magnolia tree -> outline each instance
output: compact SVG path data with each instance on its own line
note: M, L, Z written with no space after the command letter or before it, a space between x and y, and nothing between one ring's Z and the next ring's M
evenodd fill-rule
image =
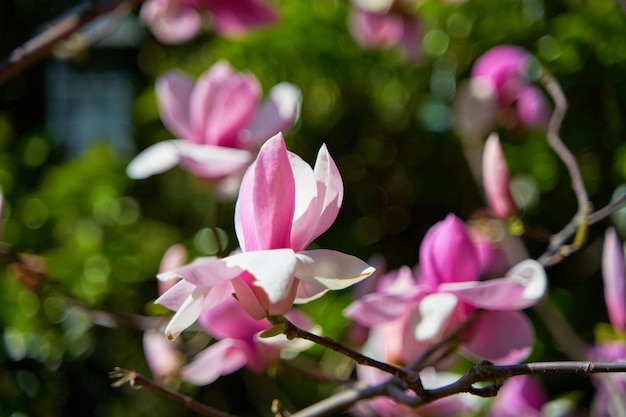
M530 52L528 38L508 36L481 41L481 30L472 28L472 16L485 12L487 2L384 0L306 6L257 0L150 0L142 3L119 0L93 3L16 51L0 68L0 81L7 82L95 16L132 10L154 36L146 41L153 47L166 42L168 54L192 40L205 58L190 71L165 60L148 90L160 130L127 165L103 166L101 154L88 159L83 170L94 174L75 187L78 198L108 169L140 193L155 186L162 177L175 179L161 188L179 200L185 231L178 233L152 222L132 230L138 238L127 240L114 234L138 221L122 221L130 197L112 198L113 184L94 197L94 225L78 215L87 237L73 246L50 240L50 247L33 254L14 235L16 211L56 200L45 195L12 205L10 189L1 203L8 236L2 250L23 314L35 316L41 303L49 321L67 328L47 330L50 339L58 332L69 346L79 315L83 327L130 328L132 336L110 349L140 353L105 361L115 388L129 384L200 414L221 417L238 415L321 416L346 412L356 416L626 416L626 261L620 235L624 230L620 215L626 195L618 190L611 201L593 198L580 156L572 152L559 132L567 126L567 100L558 80L559 65L546 66L568 50L543 28L528 31L538 44L539 56ZM377 59L391 61L396 74L374 93L401 120L414 99L403 90L403 77L423 78L432 98L421 103L416 118L427 130L419 141L436 141L443 133L455 139L453 150L463 156L467 167L440 178L423 169L420 181L433 183L438 208L422 216L417 192L413 214L393 202L393 186L383 189L377 202L375 186L352 191L367 162L357 154L362 144L327 135L306 147L301 143L309 137L307 117L331 118L338 99L328 81L291 75L288 66L268 77L269 66L258 64L265 76L229 62L222 49L246 45L243 54L263 44L286 42L286 49L303 47L299 40L270 35L282 25L293 25L303 39L319 30L320 20L300 13L308 6L322 15L340 14L345 38L308 40L304 45L323 44L351 56L340 63L344 66L367 64L370 79L354 72L360 86L377 83L389 66L376 70ZM36 359L55 370L99 350L93 346L71 358L60 352L51 363L41 336L26 336L14 319L6 320L5 349L17 369L25 358ZM381 223L365 215L333 235L333 230L360 209L358 201L385 206L389 234L410 234L402 243L406 258L380 248ZM111 270L123 277L134 267L125 254L153 243L160 239L146 260L146 280L129 278L119 294L106 289ZM59 276L72 273L61 248L81 258L81 245L95 236L106 251L79 261L86 268L79 282ZM568 274L593 275L599 291L573 295L564 290L582 282L576 275L566 287L552 276L575 258L583 259ZM391 123L386 147L379 144L364 154L384 168L408 163L390 142L401 128ZM63 238L68 212L81 211L59 196L60 207L49 206L40 227L53 217L54 235ZM557 182L540 171L524 172L527 160L552 158L546 170L561 164L568 180ZM626 32L626 20L618 5L606 1L602 8L589 6L592 13L611 15L611 33ZM581 333L569 315L574 304L578 321L591 309L609 323L597 324L595 334ZM525 17L542 23L551 12L560 25L573 24L566 16L526 1ZM40 392L36 375L22 370L15 374L16 386L32 398ZM544 207L536 202L540 191L557 192L557 208L540 227ZM229 398L192 398L193 386L220 387ZM461 189L480 197L469 210L447 196ZM196 201L211 202L209 228L193 214ZM243 389L234 385L232 374L268 376ZM573 375L582 385L559 389L553 379L560 374ZM143 197L171 215L166 195ZM361 122L380 133L374 122L350 118L350 101L342 106L348 123ZM296 381L293 389L262 388L271 381ZM64 162L55 174L67 183L75 173ZM452 48L462 38L471 44L472 53ZM615 95L611 112L619 112L625 102ZM519 155L529 141L537 150ZM130 400L126 413L143 406ZM238 404L251 402L258 408L253 412ZM404 198L413 192L394 184ZM620 117L614 130L624 133ZM319 391L312 383L331 387ZM309 71L306 61L297 70ZM139 300L140 308L126 307Z

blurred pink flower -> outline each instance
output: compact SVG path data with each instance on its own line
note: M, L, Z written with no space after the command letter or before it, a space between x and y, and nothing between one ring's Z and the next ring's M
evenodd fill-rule
M387 288L383 288L352 303L345 312L347 316L365 326L374 326L395 320L404 319L415 340L422 343L432 343L444 336L447 331L466 320L475 309L484 309L465 334L469 336L462 345L463 351L470 356L500 363L518 362L526 358L532 349L534 333L531 323L519 310L532 306L544 295L547 284L547 278L540 264L532 260L526 260L515 266L502 278L479 281L481 262L475 245L462 221L453 215L449 216L431 228L423 240L420 251L420 277L416 280L409 276L410 270L405 270L402 280Z
M482 137L495 128L496 123L508 129L520 127L546 129L551 115L550 107L544 94L530 79L528 74L532 63L532 55L521 47L510 45L499 45L487 51L475 62L470 79L459 84L455 100L456 128L463 137Z
M484 146L482 164L482 180L485 193L492 211L496 218L507 219L517 214L518 208L510 192L510 177L507 163L497 133L492 133L488 138Z
M169 341L164 337L162 332L155 330L146 330L143 335L143 347L146 361L155 380L161 383L166 384L174 377L178 375L183 362L181 354L177 351L176 346Z
M299 109L300 93L296 87L287 83L281 83L272 88L267 99L260 104L261 88L257 79L251 73L238 73L225 61L220 61L203 74L195 83L182 73L175 71L169 72L158 79L156 88L162 121L168 129L177 135L178 139L158 143L145 150L132 160L127 169L130 178L141 179L165 171L179 164L199 177L210 179L224 179L230 176L241 177L245 168L251 163L258 149L263 142L280 131L289 127L295 120Z
M415 60L419 59L421 42L420 25L418 19L410 10L405 10L399 5L392 9L386 10L368 10L355 7L350 12L348 24L349 30L356 42L364 49L378 49L401 46L409 59Z
M614 228L609 228L605 234L602 262L602 269L604 284L604 294L609 317L612 324L615 328L621 331L626 331L626 263L624 251Z
M320 296L329 290L343 289L369 276L375 270L358 258L332 250L305 250L307 246L333 223L341 206L343 187L339 173L325 146L320 149L313 169L296 155L287 151L281 133L264 143L255 162L250 166L243 179L235 211L235 228L242 252L223 259L212 257L198 259L191 264L160 275L160 279L184 278L156 301L177 312L165 330L169 338L173 338L197 319L202 312L220 303L234 290L240 303L253 318L258 319L285 313L296 302L306 302Z
M203 311L199 318L200 323L210 335L220 340L203 350L187 365L181 369L181 377L187 381L197 385L204 385L212 383L220 376L231 373L245 366L254 372L260 372L265 370L280 359L281 350L301 351L309 348L312 343L299 339L290 342L284 335L279 335L268 338L262 338L259 334L272 327L268 319L256 320L249 316L239 303L234 298L228 297L221 303L210 309ZM300 328L313 329L312 323L305 316L295 311L290 311L285 315Z
M546 396L543 387L536 380L529 376L525 375L510 378L506 380L503 386L499 391L488 414L488 417L543 417L542 408L546 401Z
M215 32L224 36L231 37L240 35L256 27L276 23L278 18L274 10L261 0L147 0L142 7L140 14L140 18L143 23L150 27L155 36L164 43L181 43L189 40L197 35L209 16Z

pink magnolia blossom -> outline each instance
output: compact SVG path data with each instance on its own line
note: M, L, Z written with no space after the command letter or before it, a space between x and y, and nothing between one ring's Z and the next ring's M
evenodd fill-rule
M238 73L225 61L220 61L203 74L195 83L182 73L175 71L169 72L158 79L156 88L162 122L179 138L155 144L138 155L128 166L127 173L132 178L139 179L163 172L178 164L200 177L210 179L223 179L232 176L240 178L246 168L252 161L260 145L270 137L287 128L294 122L299 109L300 93L296 87L287 83L281 83L272 88L267 99L260 104L261 88L257 79L250 73Z
M202 312L220 303L234 291L243 308L255 319L284 314L296 302L305 302L321 296L325 291L343 289L369 276L375 270L358 258L332 250L306 250L307 246L333 223L341 206L343 187L339 173L325 146L320 149L313 169L298 156L287 151L282 134L277 134L263 145L256 160L249 168L244 176L235 209L235 228L242 252L222 259L214 257L199 258L191 264L160 275L160 279L184 278L156 301L177 312L165 330L169 338L173 338L197 319Z
M508 168L504 154L500 144L498 134L492 133L488 138L484 146L482 164L482 177L483 185L488 202L495 217L502 219L507 219L518 213L518 208L511 194L510 187L510 177Z
M283 334L267 338L260 337L262 332L272 327L268 319L256 320L249 316L239 303L234 298L228 297L221 303L210 309L202 312L199 321L209 334L220 340L199 353L190 363L181 369L181 377L187 381L197 385L204 385L212 383L220 376L231 373L245 366L254 372L260 372L265 370L280 359L281 351L287 349L297 352L308 348L313 344L303 340L289 341ZM308 329L313 328L309 320L301 314L295 311L291 311L286 314L289 319L300 327Z
M481 262L475 245L462 221L453 215L449 215L446 219L432 227L423 240L420 251L420 276L412 282L407 271L401 283L368 295L352 303L345 312L347 316L365 326L374 326L395 320L404 320L415 340L421 343L432 343L444 336L447 331L466 320L474 310L485 309L466 332L468 336L461 347L468 356L490 360L496 363L518 362L526 358L531 351L534 333L531 323L519 310L532 306L544 295L547 283L546 275L540 264L532 260L526 260L512 268L505 277L480 281Z
M156 37L164 43L180 43L190 40L199 33L208 16L211 16L212 26L218 34L229 37L238 36L256 27L276 23L277 16L274 10L261 0L147 0L142 7L140 14L140 19L145 25L149 26Z
M412 61L419 58L421 41L420 26L418 19L412 12L404 10L399 6L391 10L368 10L357 7L352 9L349 16L348 27L355 41L364 49L378 49L401 46Z
M544 93L530 81L528 74L532 61L530 53L520 47L511 45L499 45L485 52L474 64L470 80L459 84L455 101L456 127L460 134L467 137L481 137L486 134L498 124L509 129L519 127L546 129L551 112Z

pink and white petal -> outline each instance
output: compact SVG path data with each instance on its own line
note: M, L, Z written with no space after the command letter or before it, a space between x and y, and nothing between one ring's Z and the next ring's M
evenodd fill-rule
M217 286L228 282L242 273L244 269L228 262L228 258L206 257L202 257L196 259L190 264L177 268L174 272L183 276L185 280L199 287L205 287L205 288Z
M183 280L182 279L155 300L155 304L159 304L173 311L179 310L186 300L193 292L197 288L195 285Z
M253 251L284 248L291 247L290 237L295 205L295 185L293 173L282 134L279 133L264 144L261 149L255 162L250 166L243 179L235 209L235 222L236 232L240 245L244 251Z
M303 160L296 154L289 152L289 158L293 173L295 185L295 203L292 229L291 232L291 248L297 251L303 250L314 240L315 226L319 220L321 207L321 200L318 195L318 185L315 179L313 170L310 165Z
M532 351L534 336L534 330L530 321L523 313L516 311L483 311L472 326L468 329L467 334L472 337L462 345L462 352L469 357L479 360L488 360L496 364L512 364L521 362L529 356Z
M300 252L296 254L297 260L297 264L295 273L297 278L308 283L333 290L337 290L346 288L370 276L376 270L363 261L353 256L336 251L320 249Z
M223 302L227 299L232 296L233 290L230 279L229 281L222 284L211 287L208 291L204 296L203 311L210 309Z
M219 179L240 172L252 162L253 154L246 150L207 145L192 144L188 143L180 149L181 158L180 164L195 175L199 177L210 179Z
M296 120L300 111L302 96L300 89L294 85L286 82L282 82L274 86L270 91L266 98L259 106L256 113L249 126L240 135L240 139L250 147L254 147L261 144L269 138L284 130L288 129Z
M224 81L215 95L210 112L206 114L205 136L213 145L229 147L239 147L239 132L248 126L254 116L261 94L261 86L255 77L250 74L238 74Z
M181 377L185 380L193 384L200 385L206 385L212 383L221 376L229 374L236 371L245 366L251 353L248 345L240 340L232 339L223 339L210 346L195 356L191 363L181 368Z
M424 342L436 340L441 337L452 315L458 304L458 298L452 294L442 293L435 293L426 296L420 301L418 307L409 317L409 325L413 330L413 335L417 341Z
M352 302L344 311L345 316L362 325L368 327L374 326L394 320L405 314L413 303L415 294L410 292L392 294L386 293L374 293L368 294Z
M179 140L170 140L168 141L160 142L153 145L143 151L134 158L127 167L126 172L128 176L133 179L144 179L153 175L167 171L177 165L180 161L180 145L183 142Z
M315 285L310 284L304 281L300 281L298 287L294 304L304 304L317 299L323 296L328 290L327 288L323 288Z
M604 296L610 320L614 327L622 330L626 330L626 262L623 250L618 238L617 234L614 228L609 228L605 234L602 259L602 270L604 286Z
M165 332L166 337L170 340L174 340L184 330L196 321L202 311L204 304L204 291L201 289L195 289L190 296L186 299L172 318L166 327Z
M255 27L260 26L273 24L277 22L278 16L272 7L259 0L209 0L210 9L214 17L215 32L225 36L237 36L246 32Z
M175 14L166 13L161 16L150 24L150 28L153 33L161 42L169 44L179 44L191 40L199 33L202 26L202 18L193 8L181 7L179 11Z
M314 238L318 237L330 227L335 220L342 204L344 190L341 175L325 144L323 144L318 153L314 169L315 178L318 185L318 196L323 199L320 203L321 205L321 212L315 228Z
M175 344L166 339L161 332L154 330L146 330L143 336L143 348L147 363L154 377L159 380L163 380L178 373L181 363L181 356L176 349Z
M204 309L199 318L199 322L207 331L211 336L221 339L237 339L247 341L253 340L254 335L271 327L270 323L266 320L257 320L251 317L237 300L233 297L229 297L219 304L209 309Z
M163 272L170 271L184 264L187 258L187 252L184 246L180 244L174 244L167 249L162 258L159 267L159 272Z
M181 139L189 141L193 141L194 131L190 117L190 101L194 87L194 82L182 72L176 71L170 71L158 78L156 82L156 92L159 108L161 120L167 128Z
M268 309L268 305L262 304L260 298L261 298L267 303L269 302L264 294L262 296L256 293L261 289L250 286L242 277L238 277L231 282L238 301L247 313L255 320L261 320L267 317L268 313L266 310ZM241 275L249 274L247 272Z
M247 252L231 256L224 259L228 267L238 267L244 269L254 276L254 280L253 284L263 289L267 295L270 302L275 303L283 299L289 294L292 289L292 284L297 261L295 253L290 249L276 249L272 250Z
M207 119L213 110L214 104L216 100L216 96L223 85L228 80L237 76L234 70L226 60L220 60L198 78L189 100L190 112L189 119L193 137L189 139L194 143L216 145L210 138L205 137Z

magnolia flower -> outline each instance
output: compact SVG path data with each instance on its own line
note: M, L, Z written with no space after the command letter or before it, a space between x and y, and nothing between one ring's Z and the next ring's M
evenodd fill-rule
M181 377L187 381L197 385L206 385L212 383L220 376L229 374L245 366L254 372L261 372L280 359L282 350L301 351L309 348L313 343L300 339L289 341L283 334L267 338L261 336L262 332L272 327L268 319L256 320L249 316L237 301L230 297L218 305L208 310L203 311L199 319L200 324L211 336L221 339L199 353L190 363L181 369ZM306 317L295 311L290 311L285 315L300 327L309 329L313 327Z
M402 285L395 285L364 297L352 303L346 311L346 315L359 323L370 327L394 320L403 319L415 340L422 343L431 343L441 339L447 331L464 322L475 309L484 309L466 333L468 337L462 345L463 351L470 356L489 360L498 363L518 362L527 357L532 348L534 333L531 323L519 310L532 306L544 295L547 283L545 272L538 262L531 260L524 261L514 267L502 278L479 281L481 265L477 250L463 222L452 214L432 227L424 238L420 250L420 279L404 277Z
M529 376L525 375L520 375L507 380L499 391L488 414L489 417L541 417L544 415L541 410L546 402L546 396L543 388L536 380Z
M483 185L488 202L495 217L502 219L507 219L514 215L518 212L518 208L511 194L510 187L510 177L508 168L504 154L501 147L497 133L492 133L488 138L484 146L482 164L482 177Z
M325 146L320 149L313 169L296 155L287 150L281 133L264 143L256 160L249 168L244 176L235 209L235 226L241 252L222 259L214 257L200 258L191 264L160 275L160 279L184 278L156 301L177 312L165 330L169 338L173 338L197 319L203 311L220 303L234 291L239 302L252 317L257 319L284 314L296 302L305 302L318 297L328 290L343 289L369 276L375 270L358 258L332 250L304 250L312 241L329 228L337 216L343 196L343 187L339 173Z
M255 27L276 23L277 15L271 7L260 0L147 0L142 7L140 14L141 21L150 27L155 36L164 43L180 43L190 40L198 34L205 20L206 12L210 13L213 27L218 34L231 37L242 34Z
M182 73L175 71L169 72L158 79L156 88L162 122L179 138L155 144L138 155L128 166L127 173L132 178L139 179L163 172L178 164L200 177L210 179L222 179L232 176L241 177L245 169L252 161L260 145L270 137L287 128L294 122L299 109L300 93L296 87L287 83L281 83L272 88L267 99L260 104L261 88L257 79L251 73L238 73L225 61L220 61L203 74L195 83Z
M475 62L470 79L459 84L455 100L456 128L463 137L482 137L499 124L507 128L526 127L546 129L551 112L544 93L530 80L528 75L532 61L532 55L522 48L510 45L499 45L486 52Z
M400 1L395 0L396 7L392 8L394 1L384 1L389 4L387 8L385 4L365 4L361 1L354 1L356 7L352 9L349 16L348 27L355 41L364 49L376 49L402 46L409 58L415 60L419 57L421 40L419 22L415 14L405 8Z

